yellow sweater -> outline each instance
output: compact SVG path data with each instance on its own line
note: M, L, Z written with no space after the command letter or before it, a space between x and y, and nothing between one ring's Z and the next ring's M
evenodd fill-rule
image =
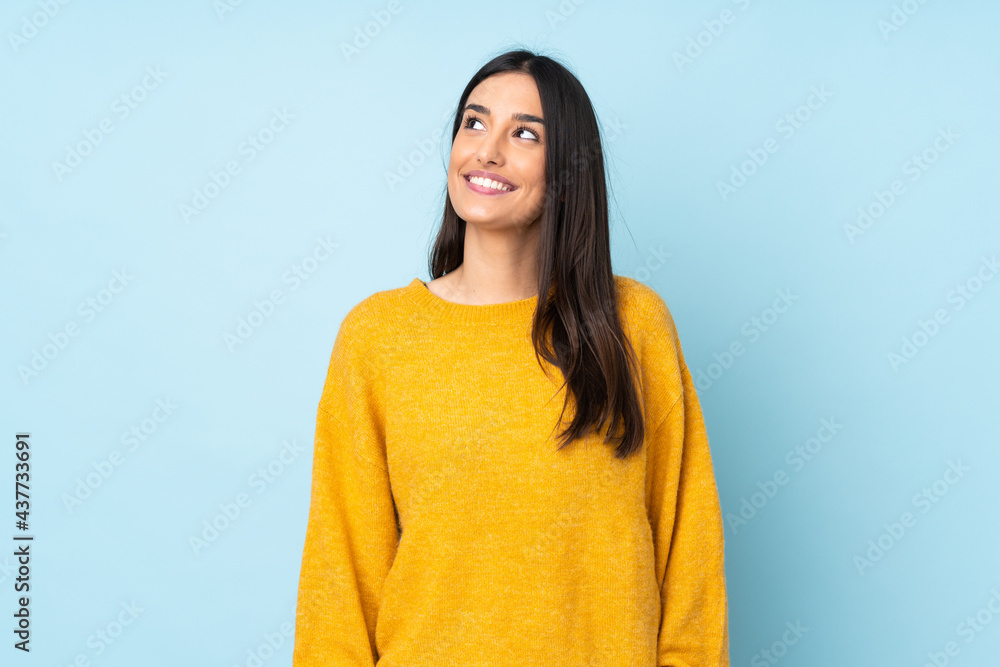
M489 306L456 304L432 294L422 281L373 294L350 309L339 328L318 410L310 506L298 589L293 667L716 667L729 665L723 527L711 456L699 403L668 307L653 289L631 278L616 276L622 321L642 366L647 434L642 450L620 461L597 432L556 452L557 423L565 390L559 369L543 361L552 377L547 377L535 359L529 333L537 297ZM563 426L572 417L572 399Z

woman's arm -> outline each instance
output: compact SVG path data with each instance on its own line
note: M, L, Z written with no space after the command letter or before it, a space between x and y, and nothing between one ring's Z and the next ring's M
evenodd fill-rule
M725 580L723 523L709 446L699 402L691 376L675 338L682 391L650 437L650 481L647 503L653 534L657 580L661 590L661 610L657 665L661 667L729 667L727 592Z
M343 325L335 346L317 416L310 505L297 600L293 667L348 665L352 667L374 666L378 658L375 643L375 625L384 581L394 559L399 537L395 510L375 406L377 402L366 379L364 354L351 354L351 339Z

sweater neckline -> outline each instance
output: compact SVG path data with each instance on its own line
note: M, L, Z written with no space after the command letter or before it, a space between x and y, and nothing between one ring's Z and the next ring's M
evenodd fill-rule
M406 289L422 308L456 322L466 321L480 323L490 323L501 324L507 322L522 322L533 314L536 308L538 299L537 295L525 299L493 304L474 305L452 302L433 294L421 279L415 277Z

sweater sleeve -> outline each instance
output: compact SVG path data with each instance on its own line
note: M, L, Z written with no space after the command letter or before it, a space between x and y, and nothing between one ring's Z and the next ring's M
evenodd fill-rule
M699 402L690 372L685 363L679 344L675 341L681 392L653 432L650 442L651 476L647 500L654 542L656 572L661 594L661 612L657 649L659 667L729 667L727 592L725 580L723 523L709 446Z
M354 338L343 324L334 349L317 416L314 450L310 505L301 565L296 612L293 658L293 667L373 667L378 659L375 641L375 631L383 584L394 559L399 537L396 513L385 457L385 449L376 407L378 402L363 351L352 352Z

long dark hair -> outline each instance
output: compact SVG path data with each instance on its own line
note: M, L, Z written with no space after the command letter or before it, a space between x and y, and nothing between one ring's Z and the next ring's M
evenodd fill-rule
M590 98L575 75L554 59L525 50L512 50L495 57L478 70L465 87L458 104L451 134L453 143L464 116L463 109L472 90L483 80L497 73L516 71L530 74L536 83L546 124L545 167L546 186L537 251L538 298L531 335L537 361L540 356L561 370L567 390L559 422L572 399L576 407L572 422L560 435L560 449L606 423L604 443L616 444L615 455L621 460L641 447L645 434L641 401L634 381L641 381L633 347L624 332L618 313L618 291L612 271L606 179L599 126ZM466 222L457 215L446 189L443 219L427 264L432 280L454 270L463 263ZM546 344L545 332L550 331L551 350Z

